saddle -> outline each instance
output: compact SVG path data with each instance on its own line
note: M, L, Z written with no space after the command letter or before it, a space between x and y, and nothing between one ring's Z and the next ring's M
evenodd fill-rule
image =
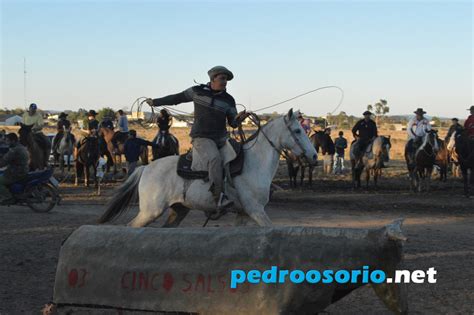
M129 132L124 132L116 131L113 136L113 139L119 143L125 143L125 142L129 137Z
M187 153L180 155L177 165L177 174L183 178L188 179L208 179L208 171L194 171L191 169L192 163L192 150L189 150ZM241 174L244 162L244 151L242 148L242 144L234 139L229 139L229 141L236 154L236 158L229 162L229 169L231 177L235 177Z

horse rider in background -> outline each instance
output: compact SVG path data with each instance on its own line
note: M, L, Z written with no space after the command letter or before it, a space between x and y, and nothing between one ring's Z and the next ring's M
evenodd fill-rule
M353 153L357 162L357 167L360 167L365 151L369 145L378 135L378 131L376 123L371 119L372 113L368 110L363 113L364 118L360 120L356 123L352 129L352 133L355 140Z
M155 137L152 142L157 144L161 143L164 138L166 139L167 136L169 136L169 129L171 128L172 124L172 119L169 113L166 109L160 109L160 114L157 119L157 123L159 128L159 132L158 133Z
M42 132L43 126L44 128L44 123L42 115L37 110L37 105L33 102L29 107L28 111L24 113L22 119L24 124L28 126L32 126L32 131L37 142L45 147L51 145L49 138Z
M470 111L470 115L469 116L466 120L464 124L464 128L471 139L474 139L474 105L472 105L469 110Z
M59 114L57 125L57 133L53 139L52 148L52 150L54 153L56 159L58 154L57 150L61 141L61 140L64 135L64 131L69 130L70 130L71 126L70 122L67 118L68 115L63 112ZM72 135L71 133L73 143L75 142L73 133Z
M408 123L407 128L408 139L407 147L407 151L411 156L414 161L414 155L416 151L422 143L423 137L431 130L431 126L429 120L424 117L425 111L421 108L419 108L414 112L417 115L411 119Z
M458 118L453 118L452 121L452 125L451 125L445 138L445 142L448 143L451 137L454 133L460 134L463 130L464 129L463 127L459 122Z
M307 135L311 132L310 120L304 118L302 113L300 112L298 117L298 121L299 121L301 126Z
M95 111L96 110L89 110L88 114L87 115L87 128L89 135L96 135L98 131L99 127L99 122L96 118L97 114Z
M37 110L37 106L35 103L31 103L29 107L28 111L24 113L22 119L24 124L29 126L33 125L32 130L34 133L41 133L42 135L42 129L44 125L43 117L42 116Z
M193 147L192 152L193 157L192 166L192 170L207 170L209 173L209 179L211 183L211 191L216 203L216 210L217 214L222 214L227 207L231 206L233 202L227 198L224 192L223 175L223 164L219 149L225 145L228 138L228 133L226 127L226 121L231 127L236 128L241 123L242 115L237 113L235 100L226 90L227 82L232 80L234 76L232 72L223 66L217 66L210 69L208 73L210 79L209 83L191 87L180 93L155 99L147 99L146 102L151 106L174 105L194 101L194 123L191 130L192 143Z

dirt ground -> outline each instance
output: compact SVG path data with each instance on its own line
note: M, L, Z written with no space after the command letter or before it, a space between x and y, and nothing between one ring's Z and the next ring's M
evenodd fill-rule
M267 208L267 212L276 225L292 225L365 228L370 227L380 227L399 217L406 218L403 229L408 239L404 247L406 267L411 270L437 268L437 284L412 284L408 286L410 312L416 314L472 314L474 309L474 199L462 197L462 187L459 179L449 178L447 183L433 182L431 193L415 194L408 192L408 180L402 161L393 161L385 171L378 190L373 189L352 191L348 174L340 176L322 176L317 169L312 187L289 189L283 161L275 182L284 189L275 192ZM76 228L85 224L94 224L103 210L107 198L119 183L107 184L101 197L96 196L93 189L77 188L67 180L61 185L62 203L47 214L35 213L25 207L0 207L0 227L0 314L38 314L43 305L52 300L55 271L61 242ZM332 314L355 313L374 314L387 313L386 309L370 287L362 287L326 310ZM201 212L192 211L182 223L182 227L201 226L206 218ZM233 224L234 215L229 214L218 221L211 222L211 226L228 226ZM122 224L132 217L136 208L117 223ZM158 227L164 222L162 218L151 226Z

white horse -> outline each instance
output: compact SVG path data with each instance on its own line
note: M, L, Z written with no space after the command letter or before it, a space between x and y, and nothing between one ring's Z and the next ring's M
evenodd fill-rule
M73 155L74 151L74 147L75 141L70 128L66 129L65 127L64 132L64 133L62 137L58 146L57 152L59 155L59 161L61 173L64 173L64 166L65 162L64 158L65 154L67 157L67 162L68 172L70 171L71 165L71 156Z
M297 120L298 113L290 109L288 114L270 121L259 130L256 138L243 145L244 155L245 156L242 173L232 179L235 190L228 185L227 193L230 199L234 201L233 210L238 212L236 224L243 226L250 217L260 226L268 226L273 225L264 209L269 200L271 184L279 165L280 154L283 149L291 150L296 156L303 156L312 163L317 163L317 152ZM171 213L163 227L177 227L191 209L198 209L204 211L213 211L216 207L214 199L209 189L211 184L200 179L196 180L188 180L178 176L176 169L179 156L169 156L155 161L148 165L137 169L119 189L109 202L106 210L98 222L104 223L121 214L138 193L139 201L139 213L128 225L134 227L144 227L160 217L167 208L172 209Z

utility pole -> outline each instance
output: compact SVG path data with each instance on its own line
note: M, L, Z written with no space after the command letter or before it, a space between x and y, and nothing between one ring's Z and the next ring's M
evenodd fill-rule
M26 85L27 79L26 74L27 76L26 65L26 59L24 56L24 105L26 109L27 105L27 100Z

